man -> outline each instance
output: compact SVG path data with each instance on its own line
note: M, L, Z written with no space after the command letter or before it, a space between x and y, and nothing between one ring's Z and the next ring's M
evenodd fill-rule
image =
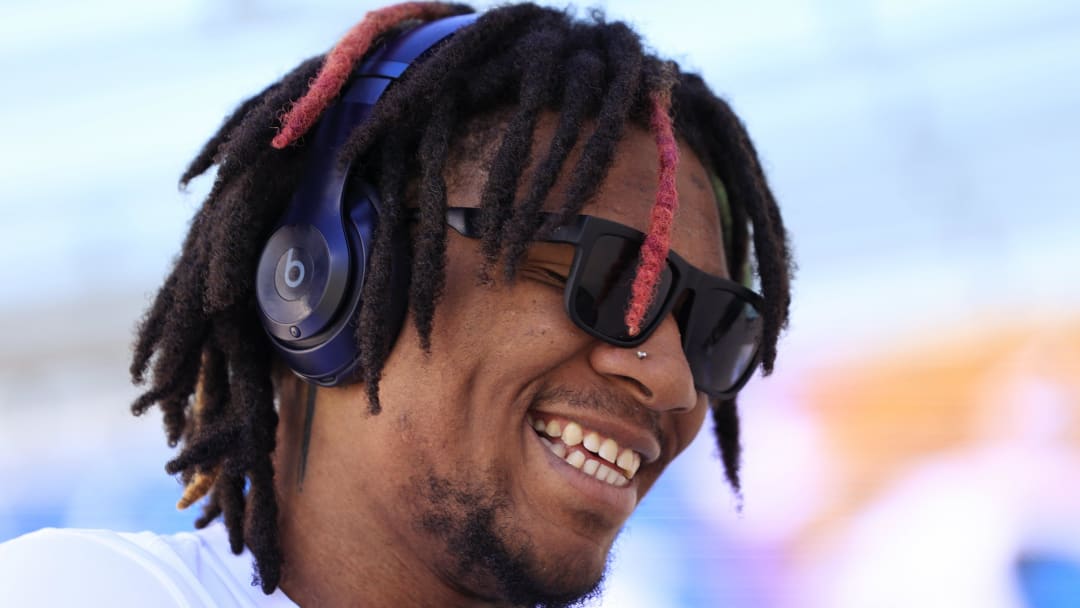
M494 9L478 17L462 5L407 3L371 12L326 56L310 60L238 108L180 178L183 184L217 165L214 187L193 221L181 255L139 330L132 370L136 382L150 381L132 411L162 408L168 441L181 451L165 468L188 485L180 507L207 497L198 533L166 537L52 530L22 538L0 550L15 599L43 597L39 559L86 579L74 596L84 605L99 591L112 603L148 605L420 606L567 605L596 592L617 532L669 462L694 439L710 409L728 481L738 490L738 422L733 398L760 361L770 371L788 305L789 259L783 225L749 139L732 111L698 79L644 52L637 36L621 23L575 20L564 13L527 4ZM747 289L751 237L762 295ZM243 585L252 567L262 594Z

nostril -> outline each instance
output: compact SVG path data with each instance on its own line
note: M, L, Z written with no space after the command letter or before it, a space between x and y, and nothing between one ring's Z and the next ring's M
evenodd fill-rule
M640 392L645 399L652 399L653 393L650 389L637 379L623 375L618 376L618 377L634 386L635 389Z

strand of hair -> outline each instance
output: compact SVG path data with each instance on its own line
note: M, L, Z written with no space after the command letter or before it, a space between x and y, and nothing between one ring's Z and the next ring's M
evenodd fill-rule
M452 15L460 11L460 7L439 3L405 2L369 12L362 21L349 30L327 56L324 66L311 85L308 91L282 118L280 133L272 139L271 144L276 149L284 148L306 133L330 103L335 99L357 63L368 51L376 39L404 21L415 19L428 21Z
M658 284L670 248L670 234L678 204L678 195L676 177L679 160L678 147L675 139L670 115L671 97L670 89L655 91L650 95L652 108L650 127L655 137L659 160L658 183L655 202L651 210L649 228L640 253L640 262L631 287L632 296L625 317L625 321L630 337L640 334L642 320L655 296Z

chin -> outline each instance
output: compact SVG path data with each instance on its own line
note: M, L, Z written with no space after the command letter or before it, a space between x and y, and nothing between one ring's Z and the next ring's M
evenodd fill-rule
M541 606L547 608L575 606L600 595L604 578L608 568L608 554L598 561L591 556L586 558L569 555L558 555L550 566L541 565L544 560L536 560L524 569L514 571L496 566L502 572L494 573L499 587L498 598L514 605ZM525 565L519 562L517 566Z
M576 564L574 560L563 558L561 568L557 568L550 571L546 582L549 590L555 594L570 598L578 598L595 594L599 589L606 575L610 561L610 554L605 554L601 560L582 560Z
M455 581L463 595L499 605L530 606L541 608L562 608L579 605L599 596L609 563L608 554L589 553L585 555L571 551L561 551L552 546L539 547L532 543L511 548L514 543L508 539L497 539L495 545L483 548L490 553L463 569L464 564L460 560L452 566L449 579ZM461 547L464 553L474 553L478 547Z
M498 570L494 576L510 603L550 607L575 605L582 600L597 597L611 561L611 549L620 528L610 529L610 523L594 512L577 512L575 525L568 526L545 525L522 525L519 517L511 521L504 521L496 528L502 542L515 557L509 562L493 566Z
M503 495L493 494L490 486L481 489L472 482L455 481L430 475L420 483L424 507L419 515L418 525L442 547L441 558L436 558L445 580L465 595L495 602L551 608L573 606L598 595L608 565L611 545L618 531L597 526L597 521L581 521L592 534L584 536L563 526L552 529L551 525L543 526L533 517L528 523ZM578 517L594 518L599 516L582 514Z

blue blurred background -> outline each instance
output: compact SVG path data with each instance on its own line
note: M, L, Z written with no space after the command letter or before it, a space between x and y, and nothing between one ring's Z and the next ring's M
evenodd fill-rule
M746 121L785 213L800 264L793 315L774 377L752 382L743 398L745 506L740 515L708 440L698 441L643 504L620 541L604 606L929 607L1033 608L1080 605L1080 208L1077 201L1080 128L1080 3L1064 1L809 0L705 3L615 0L593 4L635 25L655 50L704 75ZM132 329L164 275L207 185L205 178L180 194L175 179L231 108L308 56L322 53L374 3L337 0L127 0L11 2L0 1L0 215L0 541L46 525L165 531L188 529L195 515L172 509L181 487L161 469L168 456L157 413L133 420L126 409L135 395L126 373Z

